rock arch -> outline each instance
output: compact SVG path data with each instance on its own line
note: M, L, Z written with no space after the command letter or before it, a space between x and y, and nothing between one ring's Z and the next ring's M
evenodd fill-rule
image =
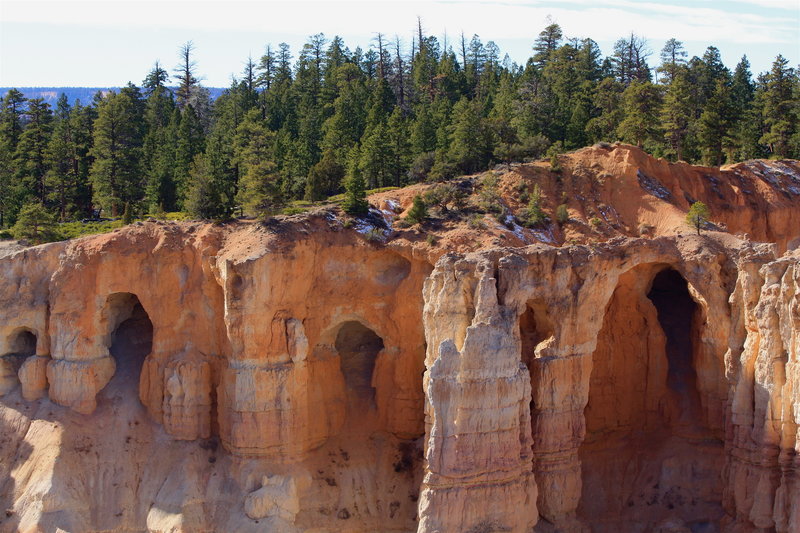
M668 518L699 526L721 518L721 474L724 458L722 440L712 429L702 409L698 367L709 361L701 355L701 340L706 327L704 311L697 294L676 267L661 263L640 265L622 274L607 307L592 360L588 403L585 410L586 436L579 452L582 465L582 495L578 510L580 516L598 525L596 531L611 531L619 528L621 520L656 526Z

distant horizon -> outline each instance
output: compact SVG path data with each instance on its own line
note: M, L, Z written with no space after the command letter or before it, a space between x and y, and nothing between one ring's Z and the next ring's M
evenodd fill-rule
M404 54L409 51L419 15L426 35L433 35L453 46L463 33L467 40L477 33L483 42L494 41L511 60L522 65L532 54L532 46L539 32L551 21L560 24L566 37L591 38L599 44L604 57L612 54L614 41L633 32L649 41L651 67L657 67L663 42L672 37L682 41L690 57L701 56L707 47L716 45L726 66L732 69L746 53L754 76L767 71L779 53L795 68L800 60L800 8L795 0L674 0L642 3L631 0L610 0L597 7L591 0L505 0L499 3L482 0L448 0L398 2L393 0L292 2L193 2L174 0L160 3L119 0L96 2L61 0L3 1L0 10L0 87L120 87L130 82L139 85L157 60L172 75L180 45L191 40L196 46L197 73L206 87L227 88L233 76L239 76L249 54L257 63L267 44L289 43L295 61L309 35L323 32L328 40L338 34L350 49L373 47L377 31L393 43L397 36Z

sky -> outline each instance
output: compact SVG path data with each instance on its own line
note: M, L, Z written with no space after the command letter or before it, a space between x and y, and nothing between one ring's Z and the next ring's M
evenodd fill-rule
M673 37L683 42L690 56L701 55L710 44L720 49L723 62L732 70L743 54L747 54L754 75L767 70L780 53L796 68L800 62L800 0L680 0L658 1L612 0L512 0L494 1L468 0L398 1L394 0L326 1L228 1L166 0L159 2L122 0L86 1L0 0L0 87L63 86L111 87L131 82L140 84L156 60L170 71L178 62L178 48L188 40L194 43L198 73L207 87L228 87L250 55L257 61L267 44L289 43L295 57L309 35L323 32L327 38L339 35L351 49L373 45L377 31L409 48L419 16L425 32L454 43L463 32L468 41L474 33L485 43L493 40L514 61L523 64L531 54L531 45L550 19L560 25L566 37L590 37L597 41L604 55L610 55L614 41L632 33L647 39L651 52L650 67L658 65L658 53L666 40Z

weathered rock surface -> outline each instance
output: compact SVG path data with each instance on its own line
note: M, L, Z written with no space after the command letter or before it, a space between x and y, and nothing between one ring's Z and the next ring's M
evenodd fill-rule
M792 250L800 232L797 162L748 162L725 170L673 165L647 158L634 149L595 149L569 155L562 185L577 194L581 181L603 177L591 194L569 207L576 221L550 235L587 244L557 247L534 243L537 233L517 228L477 231L451 227L436 248L411 229L379 244L362 238L330 212L260 224L138 223L111 234L14 251L0 260L0 531L266 531L575 532L800 531L800 250ZM690 199L703 199L734 235L718 232L693 235L679 224ZM614 207L617 227L592 240L579 224L601 204ZM539 179L541 168L520 166L501 179L508 191L513 179ZM568 192L549 182L542 187L548 197ZM640 223L654 227L649 237L633 238ZM478 252L454 253L464 247L470 238ZM392 205L406 204L401 190Z

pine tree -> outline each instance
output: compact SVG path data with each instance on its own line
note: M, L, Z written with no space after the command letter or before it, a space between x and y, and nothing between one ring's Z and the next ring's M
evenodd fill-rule
M362 216L367 214L369 207L366 197L366 183L360 169L360 156L358 147L355 146L349 155L349 165L347 176L344 183L345 189L345 198L342 207L345 212L352 216Z
M797 129L797 123L800 118L795 115L797 108L794 100L793 85L797 83L794 69L788 67L788 61L782 55L778 55L766 77L763 89L763 110L766 133L761 137L760 142L769 146L771 152L778 157L787 157L789 153L790 139Z
M323 126L324 135L321 143L323 151L333 151L337 161L345 161L352 147L360 141L366 125L366 116L365 109L368 96L367 90L364 84L364 76L357 66L351 63L347 63L335 68L332 72L337 84L338 95L333 103L333 113L325 122Z
M449 151L449 158L460 167L464 173L471 173L484 168L487 164L491 156L491 145L490 132L482 116L480 102L476 100L470 101L463 97L453 108L452 129Z
M666 93L661 114L661 125L664 131L664 136L669 148L669 153L679 160L684 159L684 151L692 117L691 92L684 71L678 70L671 73L671 80Z
M704 203L698 201L692 204L686 216L686 223L696 229L698 235L700 234L700 230L707 224L710 216L710 211Z
M427 209L425 203L420 195L416 195L413 199L413 203L405 218L406 222L413 225L423 223L427 217Z
M15 193L16 176L16 166L14 162L14 157L22 130L22 117L26 100L21 92L15 89L10 89L3 98L0 107L0 227L4 226L10 218L12 222L19 207L18 199Z
M759 140L761 135L760 126L760 116L753 107L755 92L755 88L750 70L750 63L744 55L736 67L732 78L731 93L734 121L732 128L737 148L736 158L740 160L760 157Z
M47 148L52 128L52 114L49 104L38 98L27 101L28 105L25 115L27 119L26 124L17 144L14 160L19 180L20 198L32 197L44 204L47 199L47 189L45 177L48 169L47 160Z
M553 53L559 46L563 37L563 33L560 26L555 23L550 23L538 36L533 46L534 54L532 61L534 65L539 68L543 68Z
M733 119L730 90L729 86L720 78L716 84L715 90L708 100L700 118L698 138L700 142L705 162L712 165L719 166L724 162L724 149L732 147L733 141L729 134Z
M646 40L632 33L629 38L619 39L614 45L614 52L611 58L612 67L616 79L625 86L629 85L634 82L642 83L651 81L650 69L647 62L650 52Z
M12 229L13 238L29 240L34 244L38 244L59 239L55 218L45 207L42 203L32 202L24 205L21 209L18 217Z
M658 118L658 112L660 105L660 96L657 88L648 81L643 82L633 81L624 92L622 98L622 105L625 117L618 127L618 133L623 140L636 144L639 148L643 147L645 142L654 138L657 132Z
M660 56L662 62L656 71L664 75L663 82L668 85L672 83L683 66L686 65L686 59L687 53L684 48L682 42L670 37L665 44L661 51Z
M612 77L606 77L594 89L592 97L593 109L592 118L587 122L586 129L590 141L607 141L616 140L618 127L623 118L622 101L624 86Z
M146 186L146 196L147 206L151 211L159 208L174 211L178 206L178 198L174 175L176 166L175 159L177 144L177 132L171 125L171 119L176 108L170 92L165 87L156 85L153 89L146 88L148 94L145 105L144 118L146 133L143 140L142 165ZM149 74L147 79L163 77L164 73L159 77L158 63L155 69Z
M345 169L338 161L335 154L332 150L326 150L318 163L313 166L310 172L306 183L305 198L311 201L318 201L330 196L338 193L345 174Z
M241 175L236 199L246 212L259 216L271 215L284 205L281 178L274 163L271 158L275 134L267 129L262 120L258 109L252 109L246 116L236 130L234 159L240 167Z
M78 165L74 134L70 118L71 110L66 95L62 94L58 99L52 135L49 141L46 154L48 169L45 181L49 192L48 199L54 203L60 220L66 220L69 214L74 211L74 202L71 197L76 188L78 177Z
M140 164L142 138L141 117L136 116L137 106L129 94L123 92L117 93L112 92L102 100L98 108L98 116L94 123L92 155L94 159L90 173L94 196L94 201L113 216L118 216L125 202L138 203L143 197L143 183L141 179Z
M190 167L196 155L203 152L205 139L202 124L192 105L187 105L181 110L175 110L171 125L174 131L175 139L174 166L172 179L174 184L176 205L180 208L187 193L188 187Z
M176 94L178 104L181 109L190 104L193 94L196 90L199 84L199 80L196 76L196 71L197 63L192 57L195 47L192 41L188 41L179 48L179 55L180 61L174 70L178 83Z

